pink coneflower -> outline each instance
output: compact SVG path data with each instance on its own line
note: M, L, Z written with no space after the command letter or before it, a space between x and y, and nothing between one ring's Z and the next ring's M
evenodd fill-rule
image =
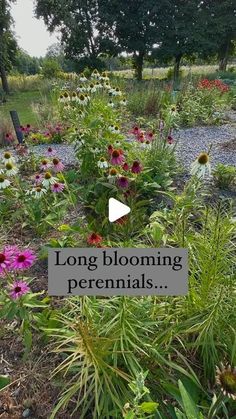
M154 133L153 132L149 132L146 134L146 138L150 141L152 141L154 138Z
M6 247L5 245L4 252L6 252L9 257L15 256L18 252L19 254L19 249L17 245L7 245Z
M93 233L89 235L87 239L87 243L91 245L96 245L96 246L100 244L101 243L103 239L102 238L99 234L95 233Z
M173 144L174 142L174 140L172 136L170 134L167 138L167 143L169 144Z
M131 130L130 133L134 134L135 135L139 135L139 134L141 131L139 127L138 126L134 126Z
M124 163L122 167L123 170L125 171L129 171L129 165L126 163Z
M142 171L142 167L139 161L137 160L135 160L132 165L131 169L132 173L138 174L139 173Z
M50 162L46 159L43 159L41 162L40 168L42 169L40 170L48 170L51 166Z
M108 146L108 151L109 155L111 155L113 151L113 146L111 145Z
M127 177L123 176L122 176L118 178L117 182L118 186L125 189L128 188L129 184L129 181Z
M30 291L30 289L27 283L23 281L15 281L12 285L11 289L10 296L12 299L17 299L24 295Z
M123 153L122 150L120 150L116 149L112 151L111 158L111 163L114 165L121 165L123 163L124 159Z
M20 252L16 254L12 263L12 267L17 270L20 270L27 269L32 266L35 260L36 260L36 256L34 252L31 250L27 249L25 250Z
M55 172L59 172L63 171L64 167L64 165L59 159L55 158L52 161L53 165L53 169Z
M137 137L137 141L141 143L144 143L145 141L145 137L143 132L141 132Z
M52 149L52 147L48 147L46 154L49 156L51 156L55 155L55 150Z
M4 251L0 253L0 274L6 270L10 268L11 264L11 256L4 248Z
M37 185L41 184L43 176L40 174L36 174L34 178L34 183Z
M5 138L6 141L9 142L13 142L14 140L13 135L10 133L6 133Z
M55 193L59 193L63 191L65 186L63 183L58 183L60 182L56 183L55 183L51 185L51 191Z

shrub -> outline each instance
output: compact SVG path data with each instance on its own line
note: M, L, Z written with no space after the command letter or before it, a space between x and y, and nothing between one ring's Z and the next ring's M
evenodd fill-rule
M235 182L236 180L236 168L233 166L227 166L223 164L218 164L215 169L213 173L214 179L217 186L221 189L227 189L231 187Z

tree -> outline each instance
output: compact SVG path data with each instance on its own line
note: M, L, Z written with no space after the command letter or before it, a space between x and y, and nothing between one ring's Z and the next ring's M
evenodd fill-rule
M9 87L7 79L7 71L10 67L13 60L14 60L14 56L17 49L17 44L13 34L10 28L12 21L10 13L10 3L15 0L0 0L0 76L2 83L3 90L8 94L9 92Z
M83 59L92 67L96 67L99 62L98 56L103 49L100 44L101 39L97 31L98 19L98 9L97 0L70 0L66 1L62 0L37 0L35 9L37 17L42 17L45 23L50 31L59 30L61 33L61 40L66 56L67 57L76 61Z
M152 50L157 37L156 23L159 13L160 3L155 0L98 0L99 10L99 25L100 32L104 34L115 46L117 51L122 51L133 55L133 64L135 71L136 78L141 81L144 60Z
M39 73L41 65L42 65L42 58L32 57L26 52L24 50L20 49L19 49L15 57L13 70L17 71L21 74L33 75Z

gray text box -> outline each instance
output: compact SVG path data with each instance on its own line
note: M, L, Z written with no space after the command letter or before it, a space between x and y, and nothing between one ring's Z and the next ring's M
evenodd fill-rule
M94 295L106 296L119 295L141 296L154 295L186 295L188 291L188 270L187 261L188 257L187 250L178 248L174 249L164 248L160 249L148 248L67 248L63 249L49 249L48 262L48 289L49 295L58 296L85 295L89 296Z

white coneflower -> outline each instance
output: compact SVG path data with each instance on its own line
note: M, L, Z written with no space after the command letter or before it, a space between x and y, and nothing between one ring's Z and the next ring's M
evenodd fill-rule
M114 108L115 104L114 103L111 99L108 103L108 106L112 108Z
M121 133L120 132L120 130L118 126L116 124L114 127L114 131L113 132L117 134Z
M191 174L196 176L201 179L205 177L207 173L209 176L211 173L211 168L209 160L209 156L208 153L201 153L196 160L192 163L191 168Z
M46 172L43 177L42 184L45 188L49 188L50 186L51 185L58 182L58 179L52 176L52 175L50 172Z
M83 73L81 73L79 77L79 81L84 82L88 81L87 80L87 79Z
M108 163L104 157L101 157L98 162L97 164L99 168L104 169L108 168Z
M86 87L82 85L79 85L76 90L77 93L82 93L86 91Z
M2 175L0 175L0 190L2 189L6 189L9 185L10 187L10 181L7 179Z
M96 88L96 84L95 86L92 82L89 86L89 88L88 92L95 93L96 93L97 89Z
M70 102L70 96L68 92L67 91L63 93L64 99L64 103L66 103Z
M120 102L121 107L122 106L126 106L127 105L127 101L124 97Z
M8 163L14 163L15 161L15 159L10 152L5 152L3 156L3 161L5 164Z
M98 80L95 84L95 85L97 89L101 89L102 87L102 85Z
M120 87L119 89L118 87L114 89L113 92L113 96L121 96L122 94L121 89L120 91Z
M111 90L111 86L109 82L106 82L104 85L105 88L110 91Z
M5 164L5 172L7 176L14 176L18 173L19 169L11 163L9 163L9 162Z
M108 179L110 183L115 183L117 178L118 178L118 172L115 168L111 168L109 172Z
M82 105L86 105L87 103L87 99L85 95L86 94L79 94L78 99L79 104Z
M91 149L92 153L97 154L99 154L101 151L101 149L95 146L94 145Z
M78 100L77 93L76 92L72 92L71 99L72 102L76 102Z
M98 70L95 69L92 73L91 76L92 78L99 79L100 78L100 74L99 74Z
M113 95L115 91L116 90L112 87L110 87L109 92L108 90L109 95Z
M221 363L218 368L217 366L216 369L216 383L221 386L221 391L222 391L224 395L234 400L236 400L236 368L232 366L229 365L225 366Z
M47 193L47 189L45 189L40 186L36 186L36 188L35 186L31 192L30 190L31 194L32 195L33 195L35 199L40 199L43 195Z

